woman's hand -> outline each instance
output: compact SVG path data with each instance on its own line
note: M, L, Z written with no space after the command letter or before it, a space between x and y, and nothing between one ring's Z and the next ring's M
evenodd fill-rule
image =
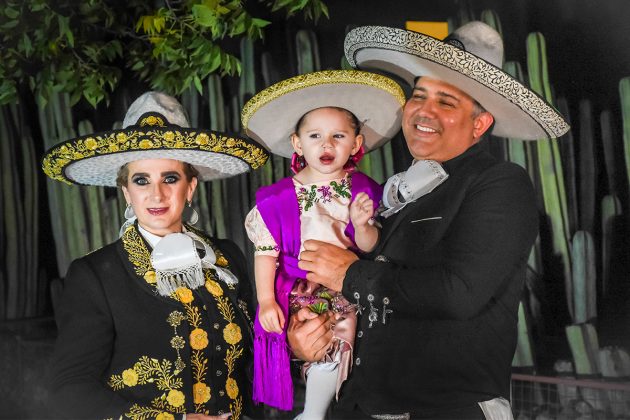
M290 347L294 355L301 360L313 362L321 360L329 347L333 338L332 325L333 320L330 311L318 315L307 308L303 308L290 317L287 332L287 339Z
M268 332L273 332L280 333L284 330L285 320L284 315L281 308L274 299L270 299L259 302L259 311L258 315L260 323L264 330Z
M314 240L308 240L304 242L304 250L300 254L299 268L307 271L307 280L318 283L335 291L341 291L343 286L343 281L350 265L359 259L353 252L325 242Z

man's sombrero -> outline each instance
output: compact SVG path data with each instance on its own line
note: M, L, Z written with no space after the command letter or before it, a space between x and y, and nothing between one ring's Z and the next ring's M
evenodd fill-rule
M489 26L481 22L471 22L459 28L442 41L420 33L394 28L378 26L368 26L355 28L346 35L344 46L346 58L353 67L369 70L378 70L398 76L413 86L417 77L426 76L444 81L467 93L493 115L495 120L493 135L523 139L556 138L567 132L570 128L561 115L543 99L501 69L503 62L503 43L499 34Z
M42 166L45 173L51 178L65 182L87 185L116 186L116 179L119 168L128 162L144 159L172 159L190 163L199 171L198 180L203 181L225 178L255 169L264 164L268 157L267 151L254 141L231 134L189 127L185 110L177 100L161 92L147 92L131 104L123 122L123 128L84 136L62 142L51 148L44 156Z
M400 129L402 110L405 100L404 92L396 82L389 78L378 74L354 70L329 70L300 75L277 83L259 92L246 103L241 114L242 124L247 134L268 148L271 152L286 157L291 157L293 151L289 137L295 130L295 125L302 116L312 110L324 107L338 107L346 109L353 113L361 123L361 133L364 137L363 147L366 152L379 147L393 137Z

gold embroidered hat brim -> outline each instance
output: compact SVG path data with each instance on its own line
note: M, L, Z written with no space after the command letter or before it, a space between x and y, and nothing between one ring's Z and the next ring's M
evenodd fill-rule
M116 179L119 168L129 162L144 159L172 159L190 163L199 171L198 180L203 181L220 179L240 174L262 166L268 158L268 153L254 141L231 134L164 124L164 119L158 114L150 113L142 118L141 123L126 128L87 135L59 143L46 152L42 162L43 170L50 178L71 184L106 186L116 186Z
M369 70L376 70L397 76L413 86L415 78L419 76L426 76L442 80L469 94L494 116L495 120L493 135L528 140L558 137L566 133L570 128L560 113L534 92L496 66L460 48L424 34L397 28L378 26L365 26L353 29L346 36L344 46L346 58L353 67Z
M405 96L403 90L394 80L378 74L356 70L328 70L299 75L277 83L259 92L246 103L240 115L246 134L265 146L272 153L289 158L293 152L289 136L294 132L296 123L306 113L315 109L332 106L346 109L353 113L362 124L361 133L364 137L364 148L366 152L379 147L391 139L400 130L403 106L405 102Z

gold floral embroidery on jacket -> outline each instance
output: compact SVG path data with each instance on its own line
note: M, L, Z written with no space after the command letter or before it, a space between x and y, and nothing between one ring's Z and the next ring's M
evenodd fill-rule
M191 328L189 336L189 342L191 349L191 361L193 384L193 401L195 405L195 412L200 413L205 413L209 411L205 405L212 398L212 390L206 383L206 378L208 366L208 361L205 351L209 344L208 333L201 327L202 319L200 312L199 307L193 304L194 298L191 290L187 288L182 287L177 289L175 293L179 298L180 302L184 305L188 322Z
M144 356L133 367L124 371L119 375L112 375L109 384L114 390L154 382L163 393L152 401L152 407L143 407L135 404L126 415L133 419L161 418L165 420L172 417L169 413L184 413L185 395L182 391L182 379L175 377L185 368L185 364L181 359L180 352L187 340L191 348L192 397L196 412L209 414L209 411L205 404L213 398L213 392L207 381L209 360L206 356L209 339L208 333L202 324L201 306L190 289L181 286L170 297L180 302L185 309L186 315L178 311L172 312L166 320L174 329L174 335L170 342L172 348L176 350L177 358L173 369L173 363L163 359L161 366L158 361ZM214 270L204 268L205 287L215 300L219 311L226 323L222 331L222 337L228 345L224 361L227 371L225 393L231 400L229 405L233 420L240 419L242 415L243 399L236 381L233 376L239 357L243 356L244 350L242 344L243 335L240 326L236 323L235 309L230 300L224 293L224 287L235 288L219 281ZM121 239L136 273L150 285L155 287L155 273L151 264L149 249L133 224L124 233ZM187 227L205 240L212 248L216 255L216 265L230 270L228 261L203 233ZM188 337L181 337L176 329L185 318L191 329ZM239 302L239 308L246 307L245 302ZM149 372L154 375L149 381Z
M217 301L219 311L228 322L223 331L223 339L231 346L226 350L226 355L224 360L228 370L225 388L226 393L231 400L230 407L232 414L235 418L239 418L242 410L242 400L237 383L232 377L235 367L237 359L243 356L243 347L239 344L242 340L242 333L240 327L234 321L235 318L234 309L229 300L226 296L214 296Z
M160 361L143 355L138 362L131 368L124 370L121 375L111 375L108 385L114 390L119 390L125 387L130 387L152 383L163 393L152 400L152 407L141 406L137 404L133 405L128 413L124 413L128 418L140 420L150 418L155 418L160 414L164 412L177 413L185 413L185 394L179 390L183 387L183 382L181 378L177 377L178 371L174 370L173 363L167 360Z

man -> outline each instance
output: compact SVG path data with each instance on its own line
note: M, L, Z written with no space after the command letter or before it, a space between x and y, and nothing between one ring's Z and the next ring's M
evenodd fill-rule
M354 254L317 241L306 242L299 267L309 272L308 278L342 293L356 304L361 313L354 352L354 368L341 393L336 412L339 418L513 418L509 404L510 369L517 339L517 314L528 254L537 234L537 212L533 188L526 172L515 164L497 161L476 144L492 126L495 135L526 139L558 137L569 129L560 115L533 92L501 71L503 49L500 34L481 22L473 22L458 29L443 42L411 31L380 27L361 27L349 32L344 45L349 62L362 68L383 70L405 79L414 89L403 111L402 130L414 162L407 172L393 176L385 186L384 201L387 206L380 242L371 258L359 260ZM327 318L300 312L290 320L289 341L294 353L305 360L316 360L325 352L332 335Z

